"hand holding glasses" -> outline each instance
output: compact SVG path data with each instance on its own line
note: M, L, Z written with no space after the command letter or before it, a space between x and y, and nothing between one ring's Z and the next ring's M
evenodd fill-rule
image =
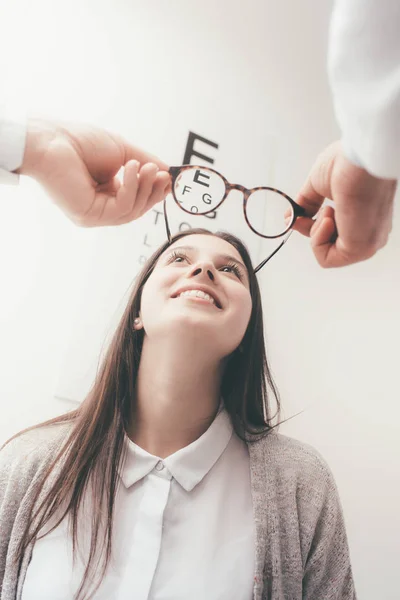
M216 210L225 200L231 190L238 190L243 192L243 205L244 217L248 226L256 234L268 240L285 236L279 247L257 266L253 272L256 273L274 256L292 234L291 229L297 218L306 215L305 209L299 205L283 192L272 187L259 187L248 189L241 185L229 183L222 174L208 167L189 165L170 167L169 171L172 181L172 194L177 205L185 212L192 215L205 215ZM166 199L164 199L164 213L166 229L169 242L171 238L166 209ZM263 222L259 221L260 208L264 218Z

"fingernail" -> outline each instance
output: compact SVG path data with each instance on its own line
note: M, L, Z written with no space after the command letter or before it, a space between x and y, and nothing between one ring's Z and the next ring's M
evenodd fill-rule
M312 237L318 229L321 221L320 221L318 217L317 218L314 223L310 231L310 236Z

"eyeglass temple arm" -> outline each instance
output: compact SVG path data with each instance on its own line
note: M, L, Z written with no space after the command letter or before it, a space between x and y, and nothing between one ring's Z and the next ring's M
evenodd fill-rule
M258 265L254 271L254 275L255 274L278 252L290 237L292 235L293 231L292 229L285 237L283 240L275 250L263 261Z
M171 242L171 235L168 220L167 216L166 203L166 198L165 196L163 203L164 217L166 229L167 237L167 238L170 244Z

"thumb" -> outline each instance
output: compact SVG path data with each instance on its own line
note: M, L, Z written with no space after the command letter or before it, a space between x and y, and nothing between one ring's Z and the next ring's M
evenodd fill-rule
M336 266L337 255L338 251L337 246L338 234L335 221L334 212L331 207L326 207L321 210L318 220L315 223L311 230L311 246L318 263L323 267L329 267Z
M327 147L317 158L309 174L296 199L296 202L305 208L307 217L313 217L320 208L325 198L332 199L331 188L331 181L334 162L339 149L338 141Z
M125 139L121 139L123 146L125 158L124 163L125 164L130 160L135 160L139 162L141 166L146 163L153 163L157 165L160 171L169 171L169 165L154 155L145 151L138 147L131 144L127 141Z

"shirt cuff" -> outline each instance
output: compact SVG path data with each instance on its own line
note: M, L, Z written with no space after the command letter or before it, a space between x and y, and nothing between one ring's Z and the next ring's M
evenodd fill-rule
M359 167L365 169L365 168L358 157L346 138L342 138L341 141L343 152L345 156L350 162Z
M17 185L19 184L20 176L19 174L11 172L7 170L0 168L0 185Z
M27 130L27 115L25 111L18 106L6 105L8 106L0 106L0 169L10 172L14 171L22 165L25 149Z

